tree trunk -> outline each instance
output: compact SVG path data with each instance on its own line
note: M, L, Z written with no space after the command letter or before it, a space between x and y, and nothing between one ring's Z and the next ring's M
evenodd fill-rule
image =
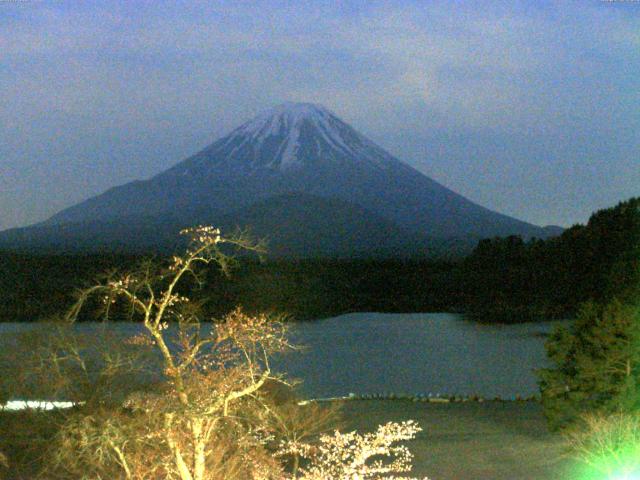
M177 445L171 434L171 430L173 422L173 414L165 414L165 433L167 442L174 457L175 465L181 480L194 480L194 479L184 459L179 445Z
M193 480L205 480L206 465L205 444L205 439L203 435L203 419L195 419L191 421L192 428L194 455Z
M292 469L292 474L294 479L296 479L299 468L300 458L299 456L296 452L294 455Z

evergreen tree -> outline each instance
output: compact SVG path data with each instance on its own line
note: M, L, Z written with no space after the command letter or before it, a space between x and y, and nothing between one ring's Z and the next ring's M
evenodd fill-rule
M556 429L564 427L576 420L581 413L634 412L640 407L640 309L637 304L624 303L615 299L604 306L592 302L584 304L571 329L560 327L553 332L546 345L547 353L554 366L538 371L544 411L551 428Z

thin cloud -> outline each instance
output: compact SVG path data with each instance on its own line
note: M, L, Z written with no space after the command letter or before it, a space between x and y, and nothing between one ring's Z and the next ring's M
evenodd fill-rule
M387 149L448 186L489 207L537 223L571 223L584 220L590 211L637 193L640 176L630 166L629 156L640 146L637 136L640 58L640 18L630 6L577 2L466 2L353 2L340 5L274 2L193 2L185 6L104 2L97 4L30 2L0 5L9 14L0 31L0 124L0 228L30 223L116 184L153 175L210 142L259 111L286 100L313 101L327 106ZM597 190L593 170L609 171L612 184L578 202L586 190ZM571 170L573 180L557 185L553 179ZM65 184L65 188L54 188L48 177ZM521 186L518 199L508 184ZM613 172L630 172L622 179ZM590 169L574 168L589 163Z

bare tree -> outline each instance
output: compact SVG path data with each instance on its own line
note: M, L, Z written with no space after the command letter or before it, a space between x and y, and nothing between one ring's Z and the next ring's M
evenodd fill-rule
M48 327L24 335L21 361L13 382L0 392L72 400L77 406L63 414L52 441L47 444L42 479L127 479L211 480L328 479L384 478L384 473L408 471L411 459L406 449L392 443L412 438L418 430L414 423L385 425L374 434L360 436L356 433L316 436L335 427L337 412L314 403L299 405L285 379L271 368L271 356L290 349L283 320L262 315L249 316L238 308L221 319L205 322L202 310L183 290L186 282L203 282L201 266L212 264L227 272L234 261L222 249L232 247L259 252L263 249L242 235L226 239L213 227L199 227L183 231L191 240L185 255L172 257L164 267L148 262L128 273L107 275L102 282L79 291L78 299L67 315ZM104 322L96 329L83 330L76 321L80 313L98 302ZM135 322L126 325L136 331L121 333L110 327L110 319L125 317ZM353 458L336 456L341 445L352 450ZM390 455L396 459L383 466L375 456Z
M409 472L412 468L412 455L406 446L397 444L397 442L411 440L421 429L414 421L407 421L400 423L392 422L379 426L376 432L363 434L354 431L346 433L336 431L331 435L326 434L321 436L318 442L313 444L288 442L283 444L281 453L297 452L310 462L300 470L300 480L400 480L407 477L399 477L395 474Z
M226 272L232 260L220 248L224 244L254 251L262 249L243 237L225 238L213 227L200 227L183 231L191 240L185 255L173 257L165 268L155 269L150 263L135 272L109 278L80 292L78 301L65 318L71 324L90 299L96 297L103 303L105 320L114 313L112 308L126 306L132 320L140 320L141 331L126 341L129 346L146 347L157 352L162 372L154 391L130 394L124 403L127 411L115 417L111 411L99 411L91 415L82 414L58 432L59 445L76 443L76 449L57 448L55 464L63 470L85 471L99 467L93 474L107 475L118 469L123 478L149 478L157 475L184 480L203 480L211 478L231 478L231 469L241 478L270 478L282 472L280 466L265 450L269 432L250 421L262 404L259 393L267 382L285 382L271 370L270 356L289 347L282 322L263 315L249 316L237 309L216 323L202 323L199 308L191 306L190 299L179 292L181 284L188 278L201 281L198 266L213 263ZM65 354L71 353L79 365L85 360L68 342ZM86 463L78 464L65 453L74 451L75 458L87 458ZM77 455L79 447L85 455Z

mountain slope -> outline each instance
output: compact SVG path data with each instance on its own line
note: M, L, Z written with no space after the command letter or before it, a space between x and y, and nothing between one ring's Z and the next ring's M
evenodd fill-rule
M106 251L144 252L150 249L171 252L180 247L180 241L176 234L183 228L197 224L213 224L230 233L239 228L249 230L253 238L267 240L269 256L298 258L321 257L392 257L412 255L423 256L427 253L428 239L408 232L381 217L358 206L335 199L328 199L300 193L291 193L270 197L230 213L216 216L205 210L193 213L189 219L163 216L132 217L127 221L94 221L48 225L12 230L0 235L0 249L20 245L22 250L47 252Z
M125 222L143 223L154 217L154 223L193 222L199 218L220 218L238 213L256 203L272 197L294 192L343 202L365 210L417 238L477 238L517 234L526 237L548 237L547 230L486 209L455 193L400 161L322 107L311 104L288 103L277 107L247 122L203 150L153 178L113 188L102 194L58 213L38 226L49 227L66 224L101 223L113 225ZM294 224L295 203L288 201L292 216L289 223ZM288 217L285 211L280 210L283 221ZM307 234L302 230L297 231L301 239ZM252 220L259 223L262 219L255 215Z
M290 193L269 198L222 217L215 223L230 232L235 227L248 227L256 238L267 238L269 255L292 257L352 257L379 256L390 257L412 255L426 255L428 239L408 232L379 216L359 206L335 199L328 199L300 193ZM306 233L300 236L301 231Z

